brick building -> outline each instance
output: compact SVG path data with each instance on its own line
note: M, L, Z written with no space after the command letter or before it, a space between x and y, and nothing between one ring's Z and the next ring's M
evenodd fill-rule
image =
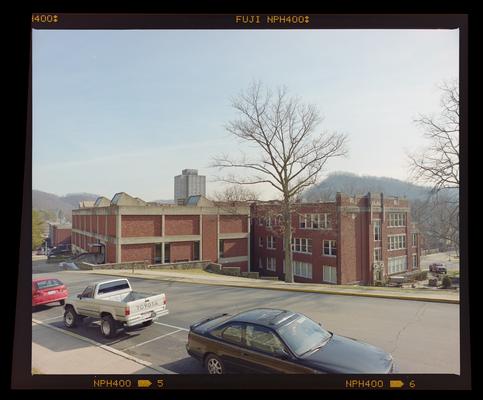
M54 247L63 244L71 244L71 232L72 228L71 224L65 224L49 223L49 243L51 247Z
M104 258L107 263L147 260L150 264L158 264L198 260L209 260L227 266L240 267L240 271L248 271L250 254L250 207L244 204L213 202L200 195L189 197L183 205L149 203L122 192L116 194L112 200L100 196L93 204L80 204L79 208L72 211L72 243L74 252L88 252L99 251L104 253Z
M411 220L408 200L392 197L386 198L380 193L369 193L363 196L349 196L338 192L334 202L308 203L297 203L292 214L292 241L294 281L301 282L345 284L353 283L373 284L390 276L420 268L420 239L419 234ZM279 207L276 202L252 204L252 244L251 271L259 271L261 275L278 276L283 280L285 269L283 246L283 235L281 231L279 216Z

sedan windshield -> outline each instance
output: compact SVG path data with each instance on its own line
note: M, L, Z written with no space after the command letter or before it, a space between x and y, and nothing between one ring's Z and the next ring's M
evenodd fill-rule
M325 330L318 324L304 316L301 316L278 329L279 334L285 342L296 355L300 356L325 344L331 337L331 333Z

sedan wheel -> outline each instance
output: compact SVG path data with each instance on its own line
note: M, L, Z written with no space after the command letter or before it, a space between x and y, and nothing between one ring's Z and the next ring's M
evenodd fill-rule
M206 367L209 374L223 374L224 372L224 368L222 363L220 359L217 357L213 355L209 355L206 360Z

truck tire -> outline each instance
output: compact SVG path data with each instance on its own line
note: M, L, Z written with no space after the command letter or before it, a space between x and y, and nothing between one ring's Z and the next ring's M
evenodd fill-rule
M63 321L64 319L64 325L68 328L72 328L76 327L79 321L79 317L75 310L74 311L73 307L69 307L65 310Z
M101 324L100 326L102 335L107 338L112 338L116 336L118 328L118 326L116 322L112 317L111 315L106 315L101 318Z

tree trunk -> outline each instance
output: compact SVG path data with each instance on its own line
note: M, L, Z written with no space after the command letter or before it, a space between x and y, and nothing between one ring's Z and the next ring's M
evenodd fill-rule
M290 283L294 282L293 274L292 261L292 250L291 241L292 237L291 220L290 205L288 202L284 202L283 207L284 233L284 241L285 245L284 248L285 270L285 282Z

